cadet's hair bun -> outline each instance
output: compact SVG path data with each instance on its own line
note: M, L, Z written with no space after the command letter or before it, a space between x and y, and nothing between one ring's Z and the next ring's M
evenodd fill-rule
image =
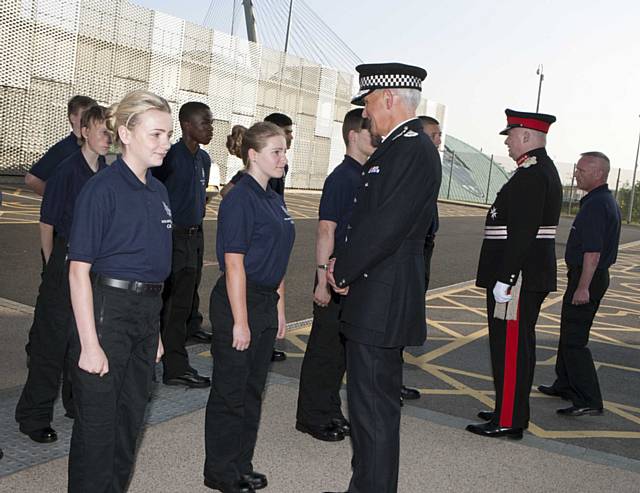
M241 125L234 125L232 128L231 134L227 136L226 146L230 154L242 159L242 144L244 136L247 131L247 128Z
M116 117L119 103L114 103L107 109L106 114L105 124L108 131L112 134L112 138L115 138L117 132L116 123Z

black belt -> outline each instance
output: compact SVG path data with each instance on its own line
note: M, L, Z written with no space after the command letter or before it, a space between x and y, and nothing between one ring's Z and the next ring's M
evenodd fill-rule
M153 283L137 281L120 280L108 277L99 274L95 276L95 281L97 284L123 290L129 291L138 294L157 294L161 293L164 285L164 283Z
M172 230L177 233L191 235L195 234L201 231L202 231L202 225L197 225L185 227L174 225L172 226Z

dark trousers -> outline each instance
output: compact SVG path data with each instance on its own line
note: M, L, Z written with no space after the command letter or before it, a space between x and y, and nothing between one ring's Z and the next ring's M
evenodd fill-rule
M191 310L191 313L187 322L187 335L188 337L201 330L202 328L203 316L199 309L200 303L199 293L198 291L202 276L204 248L204 237L202 232L200 232L199 239L199 243L197 249L197 268L196 279Z
M402 367L401 348L388 348L365 345L347 339L345 344L347 368L347 390L353 452L352 463L353 475L348 489L349 493L397 493L399 460L400 392L402 381Z
M568 278L567 289L563 298L559 345L555 369L557 378L553 386L556 390L572 401L575 406L597 408L604 407L599 383L591 352L587 346L589 339L590 329L601 301L609 285L609 274L608 269L597 269L589 286L590 302L583 305L572 305L572 299L578 285L582 268L569 266L567 274Z
M535 347L536 349L535 326L541 306L548 293L521 290L518 308L518 319L509 321L493 318L495 303L492 290L487 289L487 308L489 327L489 338L495 395L494 423L502 427L524 428L528 424L530 416L529 397L533 380L536 361Z
M256 442L262 403L262 398L278 325L277 314L277 290L253 285L247 281L247 307L251 336L250 347L244 351L238 351L232 347L234 322L223 275L218 281L211 294L210 305L210 318L213 329L212 354L214 363L211 388L206 410L205 427L205 441L206 457L204 471L205 477L230 483L253 470L252 460Z
M161 299L160 295L136 294L123 290L94 284L93 292L96 329L100 344L108 360L109 372L103 376L88 373L77 366L80 353L80 342L76 332L72 342L72 353L75 363L73 374L74 396L76 407L76 417L73 428L69 459L69 480L68 491L75 493L113 493L126 491L135 460L136 445L151 389L151 382L159 338Z
M53 409L60 387L61 378L66 382L63 386L63 404L68 413L73 413L73 408L68 371L69 365L67 361L72 319L66 255L66 240L57 235L48 264L45 269L36 304L30 344L30 360L28 377L17 405L15 413L15 418L23 432L27 433L50 426L53 416Z
M188 355L186 348L187 330L187 324L192 312L193 300L198 278L198 260L199 254L202 250L203 239L202 230L191 233L185 231L175 226L173 231L172 270L163 290L163 302L161 330L165 352L163 357L164 373L164 379L172 378L182 375L190 370Z
M314 303L313 310L313 322L301 368L299 390L297 406L297 421L312 427L322 427L330 424L333 418L342 418L341 403L339 392L345 371L345 358L344 343L340 335L339 310L340 312L339 296L334 293L327 307L320 307Z
M425 292L427 292L429 288L430 278L431 262L435 245L435 236L427 236L424 247L425 276Z

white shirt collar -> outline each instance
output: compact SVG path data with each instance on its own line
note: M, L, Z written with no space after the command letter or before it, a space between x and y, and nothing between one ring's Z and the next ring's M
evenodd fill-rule
M413 117L401 122L394 127L388 134L382 137L382 142L384 142L387 138L389 135L393 134L393 132L401 126L412 120L416 119L418 117Z

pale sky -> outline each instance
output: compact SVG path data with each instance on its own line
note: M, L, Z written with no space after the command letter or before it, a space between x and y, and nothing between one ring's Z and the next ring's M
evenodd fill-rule
M505 126L504 108L534 112L538 87L537 66L543 63L545 77L539 111L556 115L558 121L551 127L547 148L553 159L562 162L575 162L582 151L599 150L610 156L613 167L633 168L640 129L640 0L539 0L526 2L510 0L451 0L439 2L428 0L381 1L305 0L364 62L398 61L422 66L429 72L423 88L426 96L447 106L447 132L489 154L505 155L504 138L497 133ZM131 0L136 3L198 23L203 22L210 0Z

